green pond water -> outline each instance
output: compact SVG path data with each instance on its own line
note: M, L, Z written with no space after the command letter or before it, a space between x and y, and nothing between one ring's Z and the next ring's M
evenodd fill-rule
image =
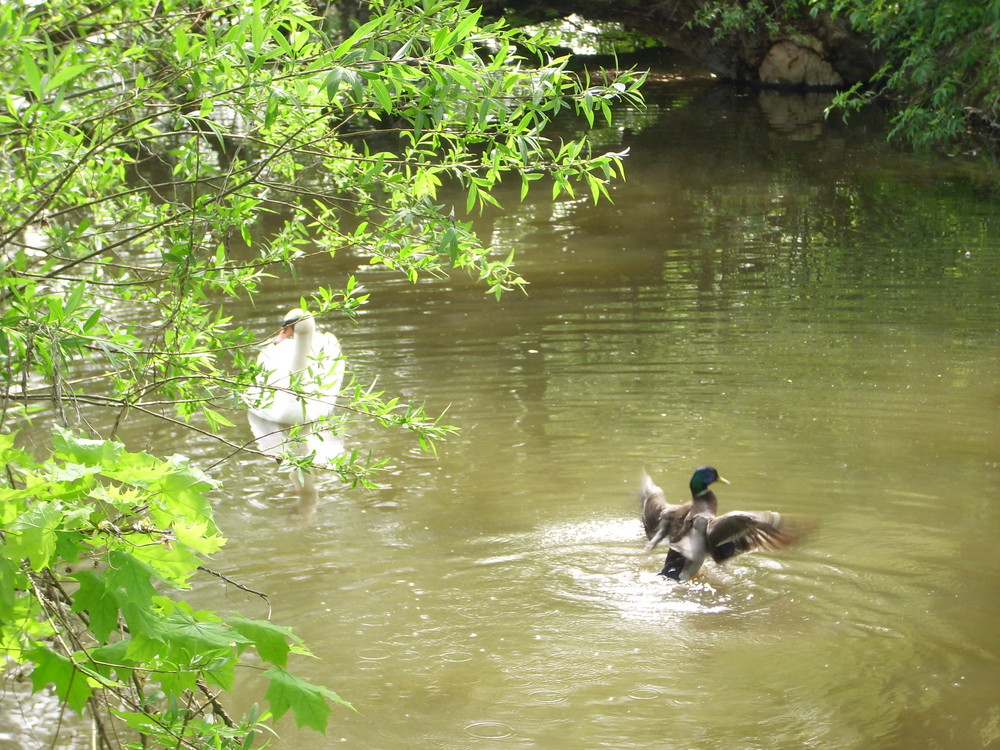
M446 414L462 430L431 458L406 437L358 424L347 445L395 457L382 489L368 493L321 477L314 496L297 492L271 463L249 455L215 469L225 486L213 499L229 544L214 567L270 597L272 620L293 627L319 658L295 661L298 672L339 692L358 712L334 709L326 737L279 721L279 748L803 748L1000 748L1000 287L1000 193L996 175L961 159L910 155L885 146L882 117L871 111L845 124L820 117L822 101L734 91L703 79L650 84L646 112L624 111L597 139L607 149L631 148L626 181L613 186L614 204L500 194L505 209L476 219L483 237L503 252L514 248L530 287L496 302L463 278L409 284L351 257L309 261L296 281L277 281L241 315L263 333L315 283L335 284L353 269L373 296L357 322L331 321L355 375ZM733 483L718 490L721 510L776 510L814 518L817 531L797 548L743 556L680 586L657 577L666 550L646 554L635 491L643 467L677 502L686 498L690 473L710 463ZM162 424L134 421L121 434L131 447L185 453L206 465L221 459L220 446ZM266 617L263 602L208 580L194 592L199 604ZM240 672L239 706L261 700L265 685L251 666ZM230 438L250 439L243 424Z

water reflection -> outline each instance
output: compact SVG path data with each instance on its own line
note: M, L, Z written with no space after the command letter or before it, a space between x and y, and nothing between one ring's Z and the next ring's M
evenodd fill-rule
M517 247L529 294L496 302L460 277L409 285L357 258L311 259L301 278L336 278L353 271L375 293L354 324L330 321L358 378L447 412L461 432L428 458L407 437L353 424L351 444L398 458L381 491L352 491L324 477L298 488L265 457L245 456L215 468L226 489L214 498L229 543L216 567L271 598L274 620L294 627L321 659L292 665L356 704L359 713L336 712L326 739L280 722L281 747L523 746L552 748L755 747L979 747L996 741L1000 719L996 695L1000 575L992 552L1000 524L999 360L1000 234L995 187L953 163L886 149L876 112L845 124L829 120L808 145L783 135L756 98L718 87L672 85L657 93L643 119L628 113L629 175L609 205L498 196L509 209L476 218L478 229L504 253ZM646 553L633 483L644 466L666 487L684 488L694 466L718 464L730 481L723 507L771 508L818 517L822 527L807 543L776 556L746 555L680 586L656 577L663 555ZM121 435L133 448L177 446L207 465L227 451L214 441L193 441L174 425L130 423ZM257 309L286 308L290 285L283 279L256 299ZM246 705L261 699L263 685L247 674L237 698ZM219 585L212 581L194 593L218 607ZM224 602L264 617L251 598ZM250 429L241 425L231 442L250 441Z
M772 131L793 141L812 142L822 138L827 107L832 103L833 94L814 92L794 93L763 90L757 93L758 103Z
M995 214L968 183L938 181L928 195L927 166L862 135L878 122L828 123L814 149L772 139L776 131L752 100L713 90L702 95L665 93L658 126L629 133L633 153L628 182L615 189L615 205L596 209L583 201L533 202L514 213L484 216L479 228L503 250L519 247L529 295L493 303L457 279L414 286L390 285L341 337L362 372L380 367L384 385L448 410L462 431L432 464L408 457L379 494L321 504L309 532L324 573L302 578L285 598L307 640L326 645L324 670L361 709L361 718L340 717L340 737L368 746L397 747L417 741L456 749L474 742L552 747L657 747L669 736L679 746L790 747L978 743L996 722L988 696L998 654L989 619L997 614L996 572L984 552L1000 521L994 506L972 499L955 505L956 485L996 496L997 347ZM643 464L682 487L693 467L710 459L723 462L734 486L726 507L773 507L820 516L823 528L807 544L774 558L751 554L680 587L655 576L663 556L646 554L631 483ZM361 276L385 290L383 272L369 268ZM400 444L366 433L361 439L399 451Z

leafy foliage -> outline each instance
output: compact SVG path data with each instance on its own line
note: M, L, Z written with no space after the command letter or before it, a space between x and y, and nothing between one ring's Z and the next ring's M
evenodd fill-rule
M187 459L131 451L116 439L121 425L138 413L217 438L230 456L249 447L225 435L234 425L227 416L258 378L253 333L233 323L226 303L254 295L264 278L289 271L309 252L346 253L416 280L427 274L469 273L494 295L524 285L507 257L496 257L458 216L496 203L491 191L503 180L520 181L523 196L537 183L558 195L583 189L597 201L621 170L621 154L593 154L585 140L551 141L544 133L554 116L571 111L593 126L619 97L638 99L639 75L580 80L545 52L548 39L487 22L463 0L376 0L357 23L320 15L301 0L233 4L208 0L114 0L97 6L54 0L46 3L14 2L0 6L0 215L0 442L5 472L0 485L0 647L11 668L28 670L34 689L52 686L68 707L91 714L101 746L115 747L128 735L150 747L248 747L264 721L291 711L299 725L323 730L337 694L292 675L287 657L307 650L290 632L272 623L193 609L180 596L224 542L207 500L215 484ZM428 451L451 429L423 410L354 381L341 393L342 416L410 430ZM270 710L234 720L217 697L232 686L238 664L265 664ZM315 315L352 315L369 295L349 275L298 302ZM28 419L54 431L49 455L32 456L14 437ZM347 480L366 484L382 460L353 453L331 465ZM440 199L442 186L465 191L464 205L449 206ZM294 464L312 471L312 456L297 456ZM547 64L529 67L517 49Z
M51 456L39 464L14 446L13 435L1 435L8 479L0 488L3 528L3 599L0 608L0 638L7 658L33 664L29 677L35 690L50 686L75 711L104 706L119 720L166 745L197 746L213 733L214 724L182 696L201 694L222 726L236 726L217 703L210 686L228 690L241 655L251 647L274 671L264 673L280 680L283 698L276 711L294 710L300 722L321 730L315 696L345 703L328 689L295 680L296 693L285 688L288 653L305 647L285 628L235 615L225 618L158 594L160 586L183 589L202 567L202 559L225 543L214 523L206 495L214 484L182 458L158 459L145 453L132 453L116 442L81 438L59 429Z
M778 35L783 30L783 21L791 14L796 3L788 2L780 5L759 0L748 0L736 2L732 0L710 0L698 4L686 26L691 27L701 26L712 30L715 43L721 43L729 34L751 31L761 28L770 36Z
M906 3L883 0L787 0L777 3L760 0L699 0L691 4L691 14L686 27L711 29L714 46L739 45L741 36L749 37L764 49L768 40L782 36L795 37L797 27L819 16L845 20L850 29L868 43L883 67L868 79L837 95L833 108L849 113L878 98L890 98L898 103L890 136L919 147L958 142L968 133L970 124L996 138L1000 116L1000 5L969 0L910 0Z
M819 3L820 7L832 6L832 10L847 17L852 27L871 36L873 46L885 55L887 62L875 77L871 88L856 87L838 99L841 106L856 107L875 96L888 93L903 99L904 104L895 116L893 134L921 147L957 140L965 131L971 118L996 129L1000 125L1000 5L969 0L915 0L904 3L890 3L883 0L835 0L831 3Z

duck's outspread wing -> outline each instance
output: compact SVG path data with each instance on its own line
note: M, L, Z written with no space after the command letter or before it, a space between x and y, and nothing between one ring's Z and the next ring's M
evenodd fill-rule
M682 525L690 507L690 503L683 505L669 505L661 488L655 484L646 473L639 490L639 495L642 505L642 515L645 532L649 541L646 547L647 551L652 550L662 541L676 535Z
M757 549L773 550L790 545L799 539L801 530L779 513L771 511L748 512L734 511L714 518L708 525L707 534L707 543L710 554L716 562L722 562L732 557Z
M638 495L642 509L642 518L645 532L650 542L647 548L651 549L657 545L662 537L661 535L653 541L657 534L662 512L668 507L662 489L656 485L648 474L644 472L642 482L639 488Z

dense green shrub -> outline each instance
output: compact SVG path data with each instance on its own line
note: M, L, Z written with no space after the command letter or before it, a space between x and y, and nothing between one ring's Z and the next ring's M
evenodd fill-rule
M1000 126L1000 3L971 0L908 0L904 2L886 2L882 0L833 0L832 10L848 19L854 29L870 36L873 45L888 60L865 91L859 86L839 98L842 105L855 106L876 95L888 94L899 100L900 107L895 115L892 134L920 146L956 140L965 132L970 123L987 128L995 137ZM820 2L816 7L825 7L828 3Z

